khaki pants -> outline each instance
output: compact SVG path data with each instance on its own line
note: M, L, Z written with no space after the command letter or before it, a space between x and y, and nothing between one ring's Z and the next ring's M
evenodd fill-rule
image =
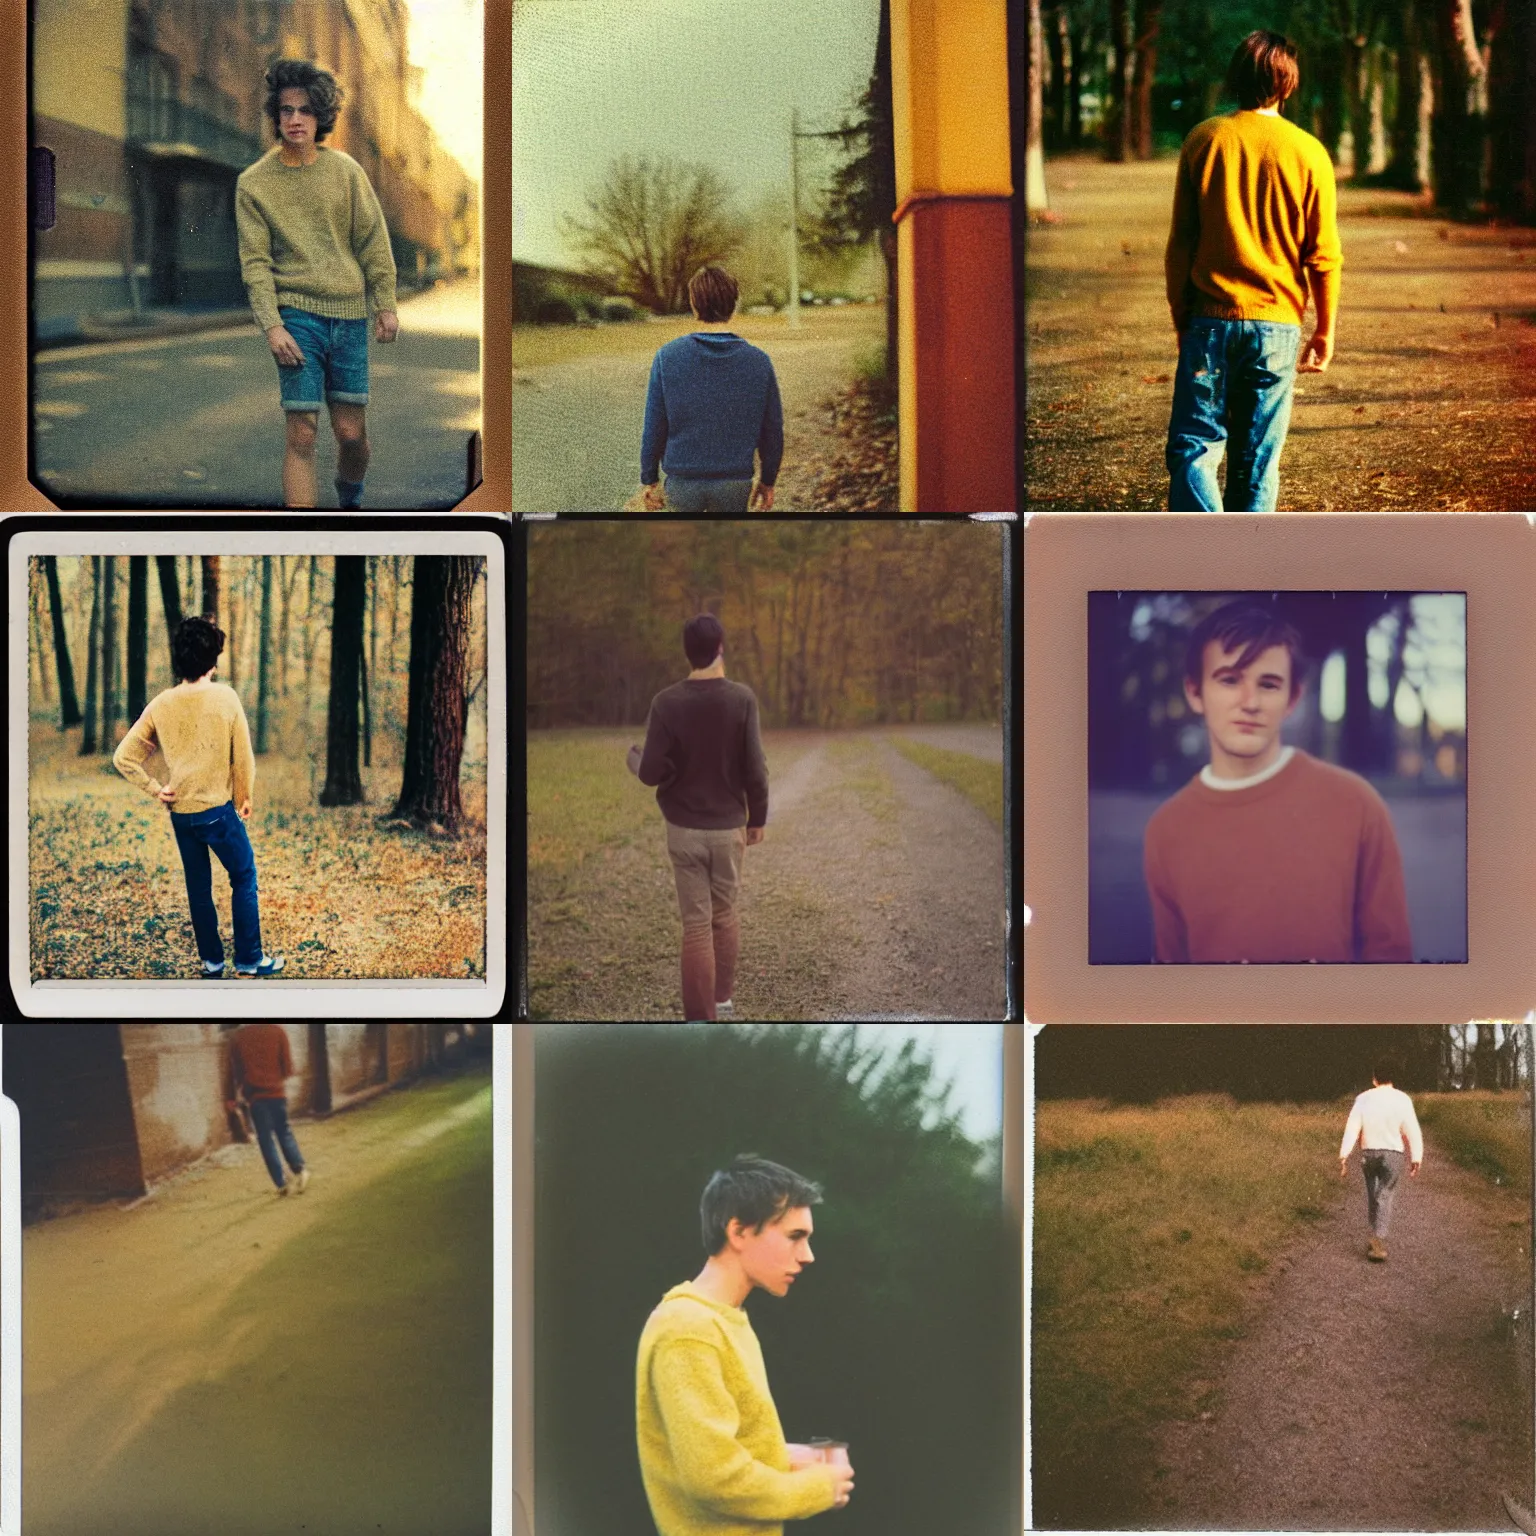
M686 828L666 823L667 848L673 866L683 931L682 984L684 1014L687 1020L714 1020L716 1003L731 1000L739 941L736 903L746 842L745 828L711 830Z

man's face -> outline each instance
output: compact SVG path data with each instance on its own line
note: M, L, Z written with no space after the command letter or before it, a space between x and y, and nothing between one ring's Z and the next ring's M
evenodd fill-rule
M302 149L314 144L317 127L317 119L306 89L299 87L284 88L279 94L278 115L280 130L284 143L291 147Z
M1237 761L1249 772L1259 772L1279 756L1281 726L1294 708L1291 683L1291 656L1285 645L1273 645L1262 652L1245 668L1238 669L1243 647L1225 650L1219 640L1210 640L1204 648L1202 686L1198 691L1185 679L1186 698L1195 713L1204 717L1212 748L1213 764L1220 754Z
M740 1246L736 1249L745 1272L754 1285L780 1297L787 1295L795 1277L803 1267L815 1261L810 1245L813 1223L809 1207L788 1209L783 1215L767 1222L759 1233L733 1219L727 1230L734 1236L739 1234Z

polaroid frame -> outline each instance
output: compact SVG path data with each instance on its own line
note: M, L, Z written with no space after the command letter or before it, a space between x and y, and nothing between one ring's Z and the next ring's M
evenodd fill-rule
M505 1018L510 987L506 921L508 786L507 676L509 668L507 575L513 524L502 517L463 518L446 527L432 514L355 525L342 515L300 520L236 518L210 527L202 517L95 517L61 514L0 521L6 558L7 652L3 692L9 736L7 763L7 963L3 1010L5 1018L297 1018ZM486 963L484 980L396 979L285 981L211 989L196 981L32 981L28 926L30 906L27 815L29 642L26 576L28 559L46 553L185 554L187 540L195 538L199 554L462 553L487 560L487 820Z
M1523 514L1422 514L1308 516L1047 514L1029 520L1025 536L1025 1014L1035 1023L1385 1023L1521 1017L1536 1004L1536 798L1529 789L1529 764L1536 759L1536 634L1518 621L1536 582L1536 521ZM1087 594L1094 590L1185 591L1378 590L1466 592L1468 624L1468 962L1442 965L1218 966L1088 965Z
M481 184L480 484L451 511L508 513L511 503L511 107L510 98L511 0L482 0L484 64L483 166ZM31 13L23 26L15 15L0 30L0 84L9 105L0 111L0 138L14 150L0 184L0 352L0 513L59 510L28 477L31 420L29 336L30 283L30 59ZM243 515L212 509L199 515L214 517ZM166 508L170 511L199 512L197 508Z
M490 1482L492 1531L511 1530L512 1471L510 1454L512 1401L510 1284L512 1273L512 1101L514 1041L509 1026L492 1026L492 1126L493 1148L492 1221L493 1262L492 1417ZM20 1118L14 1101L0 1095L0 1536L18 1536L21 1530L22 1364L22 1318L20 1184ZM0 1027L0 1061L3 1065L4 1035Z
M537 1030L560 1030L559 1024L521 1024L512 1026L511 1119L513 1270L512 1422L513 1536L535 1536L534 1424L534 1197L536 1173L534 1050ZM1027 1349L1030 1213L1026 1198L1026 1115L1032 1120L1029 1051L1022 1023L1003 1023L1003 1204L1016 1226L1020 1245L1020 1323L1019 1440L1017 1466L1010 1475L1019 1502L1009 1516L1009 1529L1024 1530L1028 1503L1027 1436L1028 1432Z

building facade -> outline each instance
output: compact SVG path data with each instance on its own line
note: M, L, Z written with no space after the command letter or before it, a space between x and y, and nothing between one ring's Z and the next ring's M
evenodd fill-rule
M5 1034L5 1094L17 1103L21 1119L23 1204L30 1211L51 1200L142 1196L154 1182L247 1134L225 1108L233 1093L227 1040L234 1024L124 1024L12 1026ZM290 1112L324 1114L354 1105L431 1071L459 1064L476 1050L490 1050L490 1026L406 1022L366 1024L286 1024L297 1074L287 1084Z
M390 230L403 290L479 269L477 186L442 146L415 104L421 77L408 56L408 8L403 0L91 0L34 0L32 144L53 151L57 221L34 237L33 323L39 342L86 334L96 325L122 324L152 310L206 310L244 306L233 213L236 177L275 141L264 111L264 70L278 57L305 58L335 73L345 92L341 116L327 143L357 158L378 192Z

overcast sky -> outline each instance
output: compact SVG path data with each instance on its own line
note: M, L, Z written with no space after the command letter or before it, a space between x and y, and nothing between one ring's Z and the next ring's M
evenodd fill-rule
M519 0L513 8L513 250L515 259L562 267L575 264L557 229L559 213L581 213L586 191L600 181L609 163L621 154L664 156L710 164L737 190L742 209L789 181L789 116L797 105L805 129L835 128L866 87L873 63L880 0L776 0L758 5L735 0ZM807 149L808 175L811 158L822 146Z
M861 1039L878 1039L893 1055L909 1037L933 1055L938 1074L954 1083L951 1106L961 1112L963 1126L970 1139L980 1141L997 1134L1002 1129L1003 1095L1002 1055L1003 1029L1002 1024L912 1023L887 1023L860 1025Z
M408 44L409 62L424 68L420 108L443 144L478 185L481 179L483 162L483 8L481 0L410 0Z

